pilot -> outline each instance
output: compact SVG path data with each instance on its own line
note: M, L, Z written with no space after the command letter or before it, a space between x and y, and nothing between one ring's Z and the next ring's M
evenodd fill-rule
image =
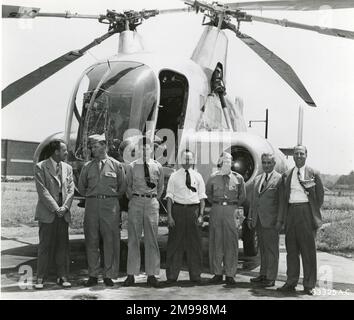
M124 286L132 286L135 281L134 275L139 275L141 263L140 248L140 241L143 230L144 232L145 264L145 271L147 275L147 282L148 286L159 287L159 283L155 276L160 274L160 252L157 238L158 234L159 212L159 199L163 193L164 185L164 176L161 164L151 158L152 146L151 140L145 137L141 137L137 143L139 158L127 166L127 197L129 198L128 221L128 251L127 272L128 276L124 282Z
M86 163L81 172L79 179L78 187L80 194L86 197L84 224L84 231L88 265L89 279L84 285L88 287L97 285L100 266L99 240L100 242L100 235L103 241L104 255L104 260L103 279L106 286L114 286L112 279L118 278L120 249L120 215L119 198L126 192L126 185L124 168L121 163L107 155L107 147L104 135L96 135L89 136L92 152L94 159Z
M231 285L235 284L234 278L236 274L238 261L238 237L239 217L236 209L243 203L246 198L246 193L244 180L242 176L235 172L231 171L232 157L229 153L223 152L218 161L218 166L219 170L210 177L206 186L206 193L209 201L212 205L210 213L209 226L209 261L211 272L215 275L209 282L215 284L223 283L223 267L226 275L226 284Z

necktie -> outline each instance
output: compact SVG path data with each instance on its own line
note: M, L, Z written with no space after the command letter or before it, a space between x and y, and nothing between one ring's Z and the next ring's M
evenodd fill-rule
M301 178L300 168L298 168L297 171L297 177L300 184L305 191L305 187L303 182Z
M191 186L191 180L189 171L187 169L185 170L186 174L186 184L187 188L191 190L192 192L196 192L197 191L196 188Z
M151 183L149 168L149 164L148 166L147 162L144 162L144 174L146 183L148 187L152 189L156 187L156 184L152 182Z
M102 160L101 159L98 163L99 170L101 173L101 169L102 170L104 165L104 161Z
M267 172L264 180L262 184L260 192L262 192L265 188L267 184L268 179L268 175Z
M56 170L56 177L57 175L59 182L60 180L60 185L62 182L62 180L60 168L60 163L57 163Z

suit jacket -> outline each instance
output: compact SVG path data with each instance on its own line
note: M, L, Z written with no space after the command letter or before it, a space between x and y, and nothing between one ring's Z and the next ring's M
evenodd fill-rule
M257 222L258 216L262 227L267 228L275 227L276 222L277 222L279 207L280 198L281 194L280 190L282 181L281 176L278 172L274 171L269 180L265 188L262 192L259 192L263 174L258 175L255 179L251 191L251 197L249 217L252 219L252 226L255 227Z
M62 185L60 190L59 185L59 181L55 175L55 169L50 159L49 158L36 164L34 171L35 182L38 195L38 200L35 215L35 220L44 223L53 223L55 216L55 212L59 207L58 203L60 191L62 194L63 202L62 206L66 206L68 209L63 218L69 223L71 220L70 208L74 197L74 185L72 167L68 164L64 162L61 162L62 172Z
M322 223L322 218L320 209L323 203L324 199L324 190L323 185L318 172L311 168L306 166L304 180L314 179L314 185L306 189L308 193L308 198L311 210L313 216L314 228L316 229L320 227ZM282 175L282 197L281 204L279 207L278 220L286 224L291 187L291 180L294 168L289 170Z

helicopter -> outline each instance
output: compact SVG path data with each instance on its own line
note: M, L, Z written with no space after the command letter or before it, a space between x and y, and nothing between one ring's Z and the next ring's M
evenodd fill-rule
M235 170L243 176L248 189L256 176L262 172L261 153L274 153L276 160L276 170L281 173L288 169L284 156L290 154L289 150L280 151L265 138L248 134L243 114L243 104L241 100L232 101L228 96L225 76L227 65L228 37L224 30L229 30L274 70L309 107L317 107L315 102L291 66L255 39L241 32L241 24L254 21L262 23L274 24L284 27L297 28L346 39L354 39L354 32L345 30L306 25L293 22L256 16L247 12L254 10L318 10L322 6L329 6L333 9L354 8L354 1L289 0L285 1L257 1L225 4L200 1L184 1L187 7L178 9L129 11L119 12L107 10L106 14L88 15L66 13L44 13L38 8L3 5L2 18L30 18L43 17L93 19L108 26L106 33L81 49L69 52L30 73L6 87L2 92L2 109L19 97L66 66L80 58L90 49L114 35L119 33L119 46L118 53L87 68L77 82L69 102L64 132L47 137L38 147L34 156L34 163L46 158L47 146L51 140L61 138L67 143L69 152L68 161L73 167L77 179L83 164L90 159L89 136L93 134L105 134L110 155L120 160L125 160L123 146L142 134L149 135L156 145L156 159L163 163L166 181L178 162L177 157L186 147L196 154L196 167L206 181L216 167L216 161L221 152L226 151L232 153ZM190 59L168 56L144 51L143 41L137 31L139 25L158 15L179 12L195 12L204 16L204 30ZM243 236L245 255L253 255L255 251L254 236L245 223ZM244 210L247 216L248 206L246 202Z

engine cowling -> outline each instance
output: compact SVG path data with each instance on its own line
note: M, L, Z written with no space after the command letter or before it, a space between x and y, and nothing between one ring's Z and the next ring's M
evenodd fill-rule
M231 153L233 157L233 169L244 177L247 188L251 185L257 175L263 172L262 168L261 157L262 153L274 153L276 164L275 170L281 173L285 172L288 167L284 155L267 140L257 135L245 132L197 132L194 136L183 142L189 146L187 147L195 152L197 156L196 165L197 169L202 175L206 182L210 176L217 168L217 161L220 154L224 151Z

